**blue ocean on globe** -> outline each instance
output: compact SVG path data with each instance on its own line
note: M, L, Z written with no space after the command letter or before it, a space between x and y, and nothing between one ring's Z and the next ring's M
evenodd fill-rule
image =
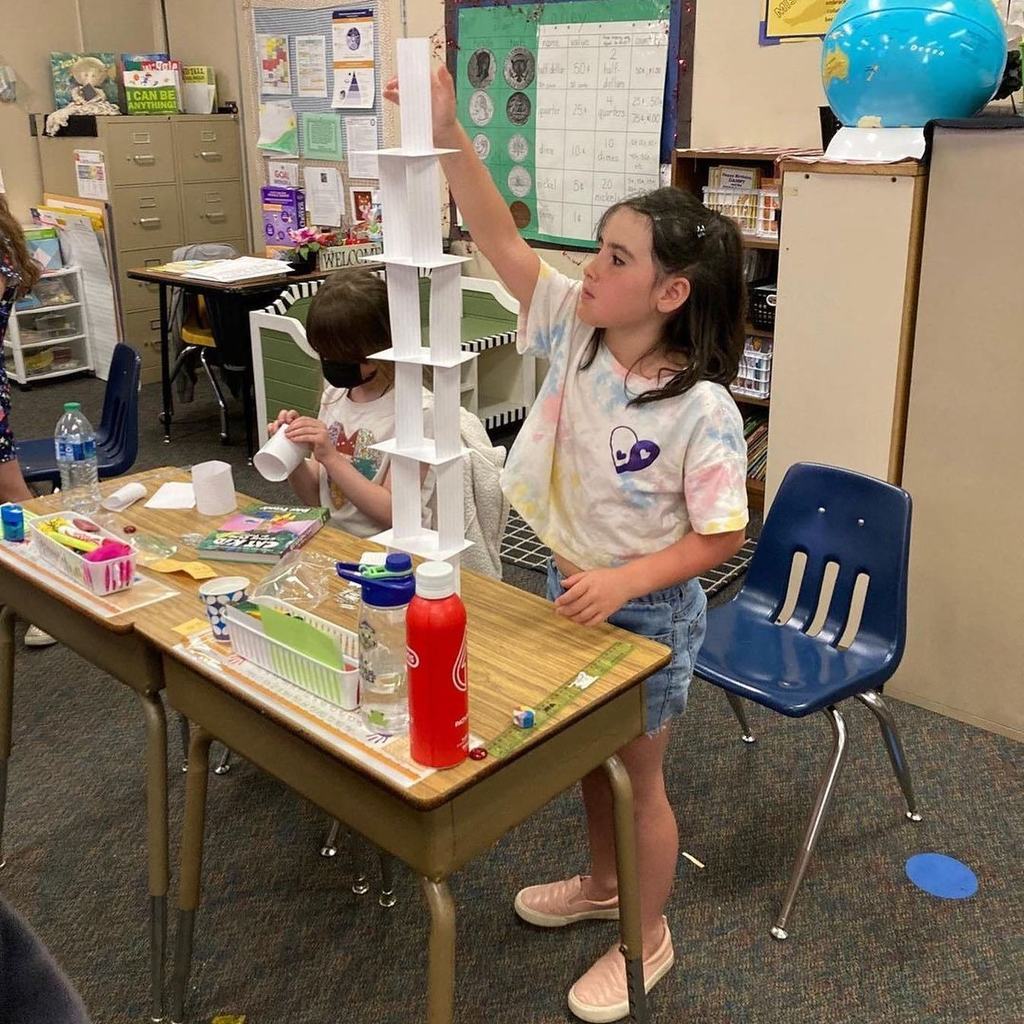
M848 127L919 127L936 118L961 118L973 116L992 96L1002 79L1008 48L1004 26L992 0L847 0L835 17L823 45L822 76L827 98L838 119Z

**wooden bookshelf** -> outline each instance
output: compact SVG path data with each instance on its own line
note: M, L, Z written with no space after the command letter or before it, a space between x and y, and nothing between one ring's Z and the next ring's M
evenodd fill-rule
M779 159L794 155L794 151L773 149L743 150L720 149L712 150L679 149L673 153L672 180L674 186L690 192L699 198L703 199L703 188L708 185L711 167L725 165L758 168L766 179L780 177ZM762 411L767 418L770 408L770 398L759 398L732 393L745 418L754 410ZM748 504L753 512L761 512L764 506L765 484L763 480L747 479ZM778 239L759 237L744 233L743 241L746 248L774 253L779 251ZM746 336L773 339L774 331L756 328L748 322L744 328ZM775 278L778 267L777 256L771 256L769 264L768 279Z

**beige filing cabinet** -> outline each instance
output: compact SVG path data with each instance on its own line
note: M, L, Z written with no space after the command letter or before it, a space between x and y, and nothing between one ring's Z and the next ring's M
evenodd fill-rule
M788 162L783 163L782 218L766 488L767 509L790 465L804 460L846 467L897 483L901 480L908 375L913 346L914 320L927 176L916 160L886 165Z
M71 196L77 195L74 159L75 149L95 150L104 153L113 226L117 283L121 301L123 337L142 353L144 383L160 380L158 287L126 279L127 269L166 263L177 246L201 242L228 242L243 252L249 251L241 160L239 123L236 115L218 115L129 116L96 118L97 136L51 137L42 134L41 115L37 115L37 132L44 191Z
M1020 252L1024 231L1024 205L1019 196L1024 162L1024 130L985 128L981 119L978 130L934 129L915 347L909 402L903 484L914 497L907 645L903 663L885 691L906 701L1024 741L1024 554L1018 535L1024 498L1024 465L1020 445L1024 363L1020 302L1022 292Z

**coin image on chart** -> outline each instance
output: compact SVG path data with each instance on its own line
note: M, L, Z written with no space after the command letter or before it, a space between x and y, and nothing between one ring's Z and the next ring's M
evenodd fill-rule
M507 145L508 156L517 163L525 160L529 152L529 144L526 138L522 134L516 133L509 138Z
M509 121L516 126L524 126L531 115L531 101L525 93L519 92L514 92L508 98L506 105L506 114Z
M525 47L517 46L510 50L504 61L503 71L505 80L512 89L520 90L526 88L533 82L535 75L535 58L532 52Z
M470 98L469 105L469 115L474 124L481 126L488 124L492 119L494 112L494 103L488 94L481 90L475 90Z
M484 133L479 133L474 136L472 141L475 152L481 161L486 161L490 154L491 146L489 138Z
M526 196L529 192L532 186L532 179L530 174L524 167L517 165L512 168L508 173L507 182L509 190L512 194L520 198Z
M472 86L477 89L483 89L489 87L494 80L496 68L496 59L493 52L485 48L479 48L472 53L468 62L467 75Z
M528 226L532 218L530 209L527 204L517 199L510 204L509 209L517 228L522 229Z

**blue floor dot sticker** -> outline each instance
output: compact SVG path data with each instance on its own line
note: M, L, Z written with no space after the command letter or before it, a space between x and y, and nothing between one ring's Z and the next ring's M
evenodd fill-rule
M907 860L905 868L908 878L919 888L932 895L945 899L965 899L974 895L978 889L978 882L975 873L965 864L951 857L936 853L925 853L912 856Z

